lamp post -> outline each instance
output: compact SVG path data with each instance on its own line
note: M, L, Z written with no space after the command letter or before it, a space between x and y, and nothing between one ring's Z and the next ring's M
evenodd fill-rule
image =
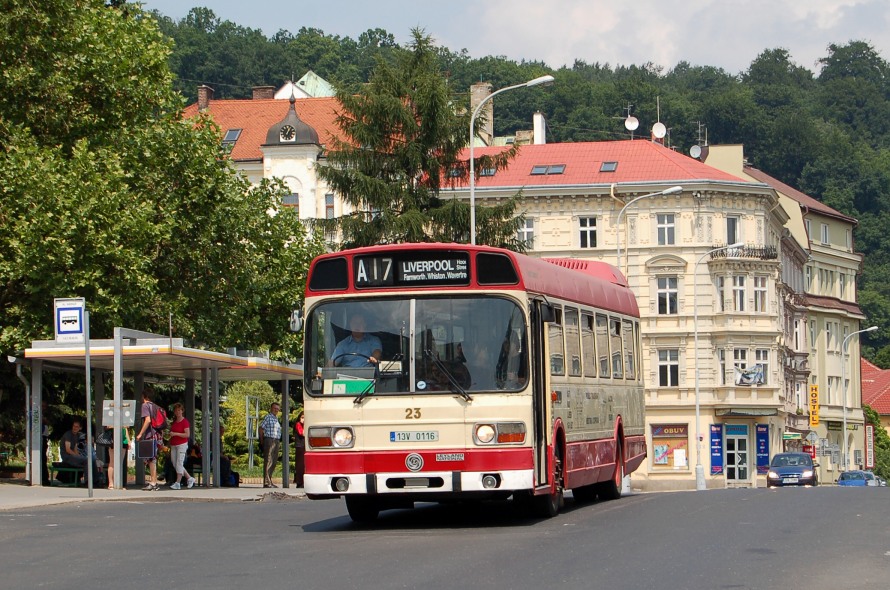
M469 148L470 170L470 241L471 245L476 245L475 183L475 167L474 154L475 132L475 120L483 105L497 95L507 91L520 88L529 87L552 83L555 78L551 75L545 75L520 84L502 88L486 96L476 107L471 115L470 124L470 144Z
M696 490L707 490L704 475L704 470L701 459L700 405L700 384L699 355L698 351L699 345L697 303L697 269L699 264L708 256L721 251L743 247L742 242L712 249L706 252L699 258L694 266L693 275L693 302L694 318L693 316L695 370L694 374L695 390L695 426L696 448L696 464L695 468Z
M662 191L646 194L633 198L623 206L618 215L616 225L616 251L617 265L619 269L625 272L622 267L621 256L621 243L620 239L621 223L621 219L626 209L631 205L640 200L651 197L674 194L682 192L682 186L674 186ZM625 233L625 239L628 237Z
M843 448L842 469L846 471L848 462L847 427L847 410L846 372L847 350L847 345L849 340L854 336L862 333L875 331L879 328L876 325L871 327L857 331L851 333L844 338L842 345L842 380L841 384L842 394L842 406L843 422L842 430Z

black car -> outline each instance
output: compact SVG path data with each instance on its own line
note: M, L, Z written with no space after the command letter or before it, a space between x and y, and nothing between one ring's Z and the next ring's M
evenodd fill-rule
M795 486L818 485L816 469L819 465L813 462L810 454L791 452L776 454L770 464L767 479L767 487L784 486Z

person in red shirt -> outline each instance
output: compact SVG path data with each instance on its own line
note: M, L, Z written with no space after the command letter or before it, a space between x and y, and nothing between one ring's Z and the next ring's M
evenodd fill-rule
M305 461L305 417L304 412L301 408L298 413L294 428L295 463L294 474L294 482L296 486L302 488L304 485Z
M187 488L193 488L196 479L190 475L186 470L184 466L190 435L190 423L184 416L184 407L180 402L173 405L174 419L170 427L171 436L170 440L171 454L171 458L176 474L176 478L169 488L176 490L181 489L180 481L185 477Z

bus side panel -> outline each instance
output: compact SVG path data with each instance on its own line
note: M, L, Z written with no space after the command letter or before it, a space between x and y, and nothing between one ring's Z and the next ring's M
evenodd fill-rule
M592 441L580 441L567 444L566 451L567 455L565 477L565 488L571 489L586 485L609 480L614 472L615 466L614 462L616 443L614 439L600 439Z

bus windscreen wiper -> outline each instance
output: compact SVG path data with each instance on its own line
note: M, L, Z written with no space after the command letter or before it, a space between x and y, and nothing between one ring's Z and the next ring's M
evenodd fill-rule
M433 360L436 365L448 379L453 391L460 394L466 401L471 402L472 398L465 389L461 386L452 373L438 357L429 350L424 351L426 357Z
M363 399L373 391L375 390L378 379L379 372L375 366L375 375L373 381L372 379L365 388L353 401L354 404L360 404Z

